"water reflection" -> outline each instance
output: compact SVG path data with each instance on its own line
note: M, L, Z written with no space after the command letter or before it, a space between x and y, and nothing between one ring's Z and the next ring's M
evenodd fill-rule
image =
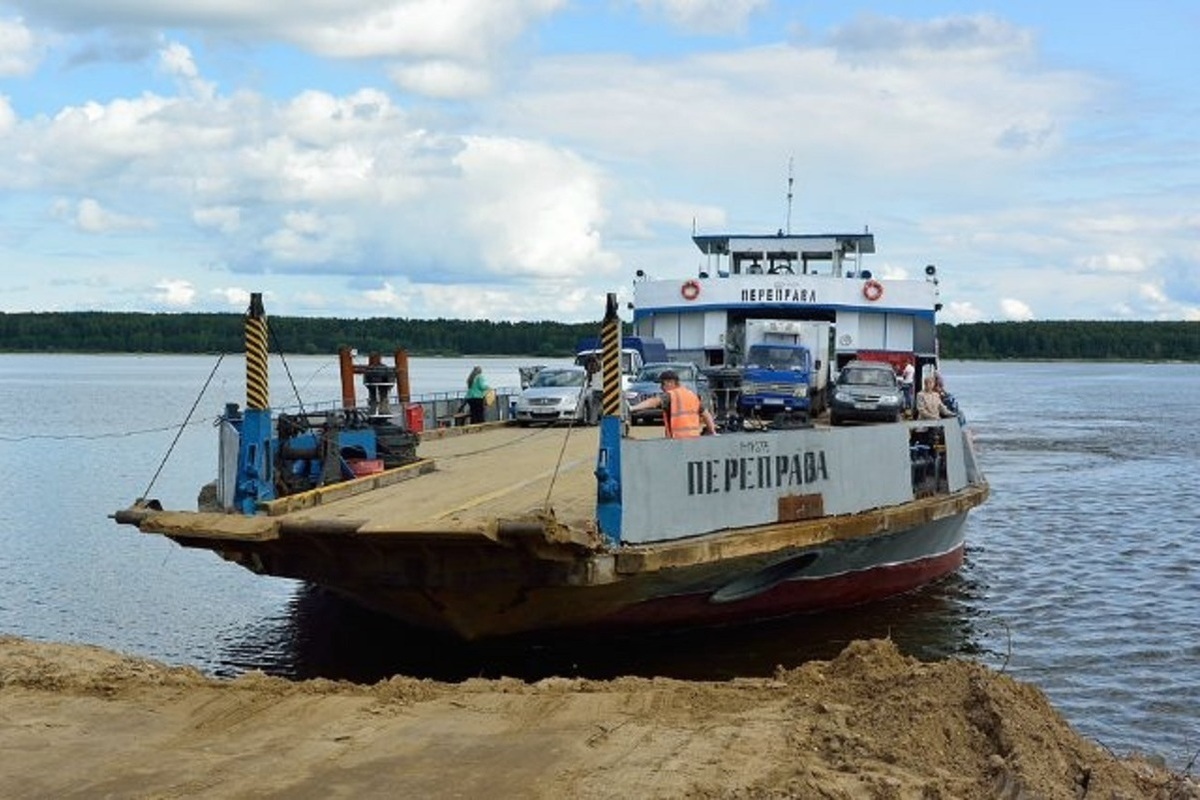
M977 588L966 570L935 585L898 598L833 614L801 615L749 625L629 634L541 634L483 643L466 643L410 627L364 609L316 586L298 586L284 617L267 620L246 631L226 648L216 671L230 675L252 668L295 679L322 677L370 684L397 674L455 682L474 677L493 678L505 676L531 681L553 676L605 679L623 675L721 681L744 676L770 676L779 667L792 668L808 661L831 659L854 639L890 637L904 653L925 661L953 656L979 658L995 656L981 644Z

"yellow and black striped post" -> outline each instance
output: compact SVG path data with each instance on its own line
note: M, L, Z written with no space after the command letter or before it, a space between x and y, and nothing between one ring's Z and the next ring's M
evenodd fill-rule
M244 338L246 369L246 408L254 410L265 410L269 408L268 364L268 333L267 322L261 293L253 293L244 323Z
M601 327L601 362L603 374L602 393L602 416L600 422L600 443L595 473L597 480L597 520L601 533L611 545L620 544L622 509L621 471L622 408L620 358L621 344L616 295L610 292L607 296L606 312Z
M241 422L237 477L234 504L244 514L255 514L260 503L275 498L274 475L274 446L268 384L268 328L261 293L253 293L245 319L244 328L246 371L246 408Z
M621 380L620 357L621 353L620 320L617 314L616 294L609 293L607 297L606 313L602 322L600 340L601 345L602 387L602 415L621 417Z

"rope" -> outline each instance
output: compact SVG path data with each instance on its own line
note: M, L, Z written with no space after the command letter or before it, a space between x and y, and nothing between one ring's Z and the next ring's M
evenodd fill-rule
M192 415L195 411L204 395L223 359L225 354L223 352L218 358L186 417L177 430L176 434L163 458L141 497L145 498L149 497L152 487L159 476L184 430L189 423Z
M273 327L268 329L268 333L284 368L286 374L290 385L296 397L296 401L301 415L305 415L304 405L298 388L290 370L290 367L284 354L284 351Z
M543 512L550 513L550 500L556 480L561 469L561 465L570 436L575 424L576 418L572 417L568 425L555 465L548 487L543 507ZM590 391L590 381L588 376L581 387L577 400L577 409L579 403L583 401L584 394Z
M0 441L9 442L20 442L34 440L66 441L71 440L97 440L129 437L138 435L164 432L174 430L176 426L171 425L155 428L110 432L94 434L33 434L18 436L0 436ZM207 421L198 421L187 424L197 425L207 424Z

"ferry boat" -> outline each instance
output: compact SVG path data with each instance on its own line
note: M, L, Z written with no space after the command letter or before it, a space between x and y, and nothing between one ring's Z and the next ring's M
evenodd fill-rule
M221 417L217 474L195 510L166 509L148 497L112 514L117 521L192 548L203 548L256 573L306 581L414 625L453 633L467 641L536 631L689 626L747 622L800 613L828 611L908 592L950 574L962 564L966 515L989 496L962 417L830 425L827 409L839 372L862 360L912 366L918 378L937 367L936 313L940 306L936 268L924 267L916 279L876 279L863 262L874 250L873 234L790 235L695 235L701 266L674 277L637 276L632 324L637 335L663 339L671 361L693 361L711 376L722 433L685 439L665 438L660 427L630 427L618 362L622 333L615 295L609 295L600 332L602 413L598 425L528 428L498 422L438 429L405 408L408 382L401 350L392 368L377 359L363 369L342 358L342 407L316 415L273 412L266 391L266 315L256 294L246 315L246 408L229 403ZM746 406L764 387L753 380L752 349L761 344L805 349L810 360L766 388L804 403ZM369 386L369 403L359 408L352 385L359 374ZM391 414L390 390L395 387L401 413Z

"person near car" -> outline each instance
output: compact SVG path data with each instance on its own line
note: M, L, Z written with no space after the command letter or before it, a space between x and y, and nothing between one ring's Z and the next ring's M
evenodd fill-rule
M485 398L489 388L480 366L475 366L468 375L465 399L470 411L470 423L477 424L484 422L485 416Z
M914 400L915 368L911 361L906 361L899 375L901 387L904 398L904 409L906 413L913 411Z
M941 398L943 404L955 415L959 415L959 408L956 400L953 395L946 390L942 376L940 371L934 373L935 383L935 389Z
M923 378L923 390L917 394L916 401L917 419L929 420L955 416L954 412L948 408L943 401L941 393L937 389L936 376L928 375Z
M706 408L697 394L687 387L680 384L678 374L672 370L664 370L659 377L661 393L630 406L631 413L651 408L661 408L663 412L664 432L668 438L692 438L700 436L703 430L715 436L716 432L715 421L710 411Z

